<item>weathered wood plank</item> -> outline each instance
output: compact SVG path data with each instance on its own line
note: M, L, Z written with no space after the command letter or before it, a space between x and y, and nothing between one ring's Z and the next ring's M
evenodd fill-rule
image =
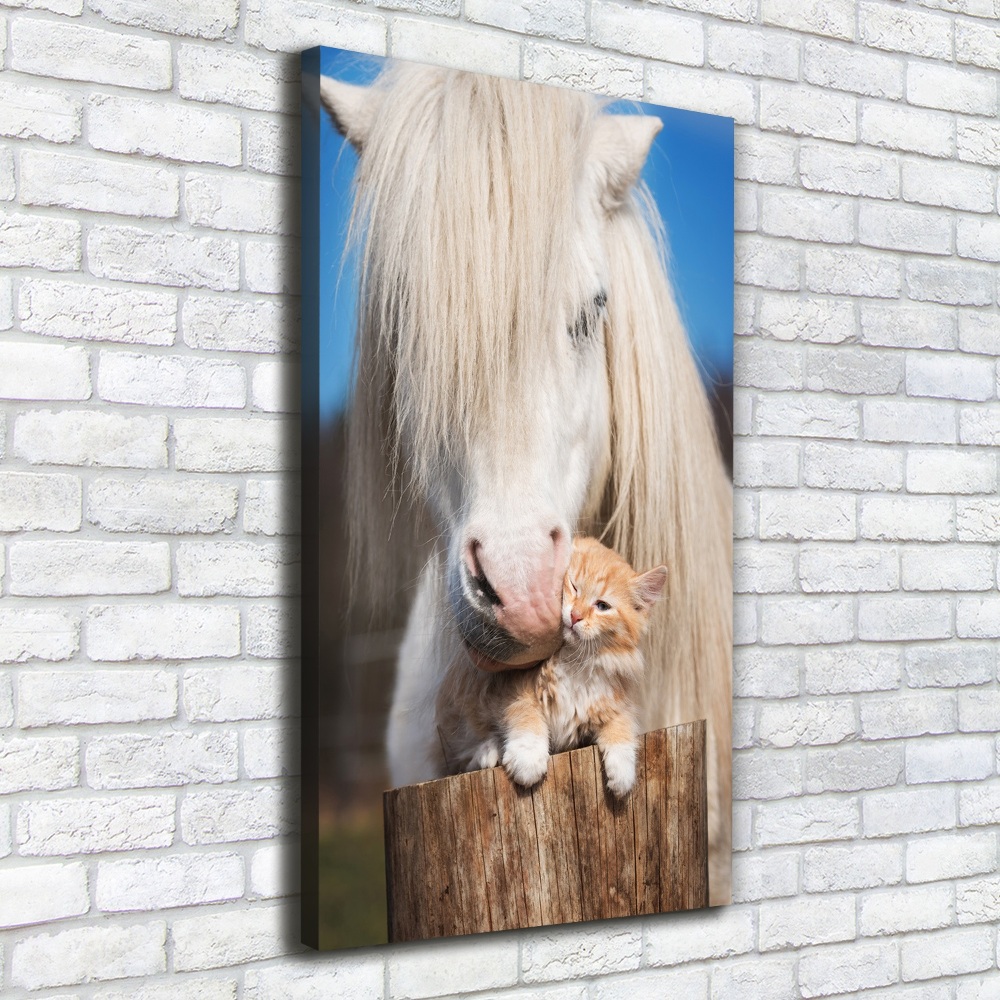
M643 735L639 747L636 789L622 801L607 793L598 748L588 747L552 757L547 777L531 791L515 786L500 767L386 791L384 800L390 941L401 941L703 907L708 901L705 723L701 721Z

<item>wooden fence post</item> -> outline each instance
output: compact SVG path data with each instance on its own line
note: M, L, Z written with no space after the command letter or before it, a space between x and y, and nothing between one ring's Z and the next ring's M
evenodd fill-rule
M594 746L552 756L547 777L529 792L512 783L501 767L477 771L386 791L384 797L389 940L394 942L697 908L708 906L707 803L705 772L705 721L701 720L645 734L640 738L637 783L632 793L621 802L606 791L599 753Z

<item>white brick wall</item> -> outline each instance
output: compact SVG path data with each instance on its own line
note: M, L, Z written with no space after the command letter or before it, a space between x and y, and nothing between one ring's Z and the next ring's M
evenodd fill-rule
M380 1000L458 995L499 1000L860 996L976 1000L998 997L1000 742L998 539L1000 168L1000 4L989 0L440 0L0 0L0 531L0 995L91 1000L271 1000L325 996ZM734 899L728 910L327 956L299 956L293 893L298 811L294 599L288 592L297 559L297 218L297 51L317 42L414 57L731 115L737 120L736 621L734 732Z

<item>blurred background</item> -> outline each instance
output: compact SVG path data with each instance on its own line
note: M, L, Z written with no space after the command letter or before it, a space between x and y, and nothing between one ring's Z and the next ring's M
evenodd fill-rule
M349 602L345 571L347 546L344 495L344 410L350 389L355 323L355 258L344 253L352 200L351 184L358 157L334 130L328 117L305 109L302 123L304 156L319 158L319 205L304 205L304 212L316 212L318 236L302 247L305 268L318 267L319 350L317 371L303 374L318 381L319 457L319 592L324 596L319 618L318 778L319 782L318 944L325 949L377 944L387 941L381 793L388 785L384 751L384 733L393 683L395 657L409 604L404 584L387 604L396 611L387 615L359 601ZM616 102L610 112L655 114L664 122L642 174L663 215L671 257L670 268L677 301L715 414L721 449L731 471L732 463L733 278L733 120L633 102ZM371 83L384 63L381 59L335 49L321 49L318 62L322 73L351 83Z

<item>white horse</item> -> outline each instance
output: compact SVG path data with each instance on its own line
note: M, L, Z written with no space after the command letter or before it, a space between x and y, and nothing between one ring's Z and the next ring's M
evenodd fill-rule
M441 777L446 768L434 718L435 693L446 664L464 655L474 670L533 664L551 653L558 641L561 585L574 532L602 535L635 566L668 565L668 592L647 643L646 729L707 718L711 903L729 901L731 802L731 489L718 454L710 412L666 276L658 216L638 178L660 121L653 116L604 114L596 99L565 90L419 66L389 67L370 88L321 79L320 96L335 125L360 153L352 229L361 247L356 381L349 420L349 487L357 571L374 585L420 576L400 652L388 734L388 756L394 785Z

